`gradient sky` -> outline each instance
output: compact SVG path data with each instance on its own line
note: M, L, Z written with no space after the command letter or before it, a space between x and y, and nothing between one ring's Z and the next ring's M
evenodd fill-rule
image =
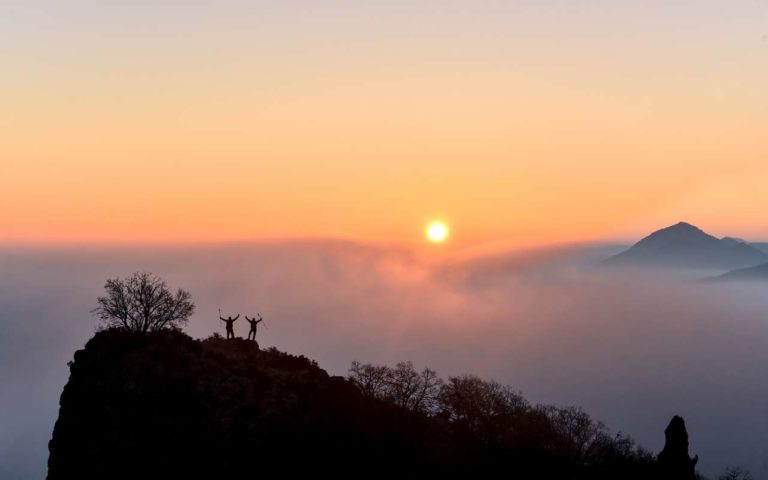
M466 246L502 242L525 244L631 237L679 220L691 221L714 233L768 239L768 194L768 3L764 0L648 0L536 0L286 1L140 0L129 2L84 0L8 1L0 3L0 243L210 241L303 236L342 236L398 242L420 242L426 221L441 217L453 227L452 244Z

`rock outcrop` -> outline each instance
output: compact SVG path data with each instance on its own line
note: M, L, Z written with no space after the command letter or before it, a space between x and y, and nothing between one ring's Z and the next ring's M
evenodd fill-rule
M691 458L689 454L689 446L688 435L683 417L678 416L674 416L665 430L665 445L663 449L659 454L657 458L657 466L660 480L696 480L695 467L698 460L698 456Z

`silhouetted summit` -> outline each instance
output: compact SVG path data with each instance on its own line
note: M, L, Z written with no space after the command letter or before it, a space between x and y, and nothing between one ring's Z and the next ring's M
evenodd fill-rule
M61 396L59 416L50 443L48 480L250 479L270 475L280 478L490 478L504 472L504 477L525 479L646 480L654 470L654 458L626 437L613 434L578 408L529 405L521 396L497 384L471 376L450 377L438 394L440 383L428 369L419 375L407 361L392 369L354 363L350 379L330 376L308 358L286 354L273 349L259 350L253 341L215 337L197 341L176 330L141 333L110 329L97 334L73 358L70 377ZM421 385L436 394L430 402L410 402L424 394L404 387Z
M732 269L756 265L768 261L768 255L745 242L731 237L719 239L688 223L681 222L675 225L659 230L641 240L624 252L608 259L607 263L617 265L655 266L676 267Z

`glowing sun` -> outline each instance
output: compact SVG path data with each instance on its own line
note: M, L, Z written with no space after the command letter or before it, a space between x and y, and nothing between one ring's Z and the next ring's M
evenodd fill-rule
M444 223L438 222L433 222L427 226L426 231L427 238L432 242L438 243L443 241L447 239L449 233L449 229Z

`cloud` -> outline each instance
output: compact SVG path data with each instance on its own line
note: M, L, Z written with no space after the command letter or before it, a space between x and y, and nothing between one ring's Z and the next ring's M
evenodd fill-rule
M336 241L308 241L154 249L0 251L0 373L4 381L0 406L5 413L0 430L0 478L30 478L44 475L47 443L57 412L58 397L68 375L66 363L93 333L96 322L89 314L106 278L149 269L191 292L198 308L186 331L201 338L222 329L216 311L263 314L267 327L259 332L261 344L307 355L334 374L344 374L352 359L391 364L404 359L434 368L444 376L471 372L510 384L535 402L579 405L616 430L632 435L648 448L660 450L664 426L674 413L685 416L691 435L691 450L701 456L700 466L707 474L716 474L728 463L749 466L759 479L768 471L760 459L768 457L768 383L763 370L768 361L768 330L763 319L768 302L761 287L700 284L649 272L636 273L595 268L592 261L613 251L612 247L578 246L510 252L506 254L437 263L405 249ZM237 334L245 335L245 324L235 324Z

